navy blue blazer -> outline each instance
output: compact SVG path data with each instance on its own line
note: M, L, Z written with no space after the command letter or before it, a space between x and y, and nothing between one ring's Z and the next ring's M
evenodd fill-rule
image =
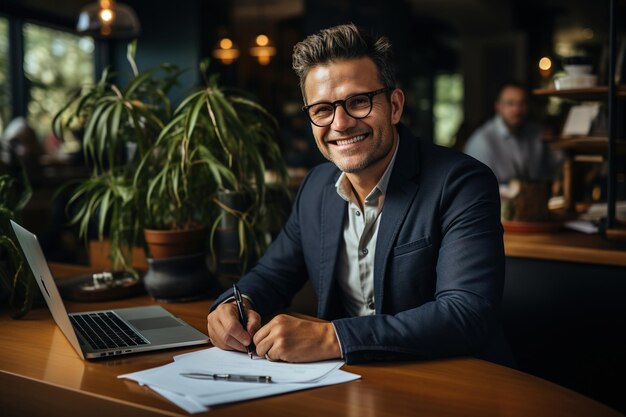
M288 306L293 296L310 280L317 296L317 317L334 322L344 358L349 363L376 360L417 359L461 355L471 355L506 364L511 363L501 331L499 311L504 279L504 256L498 185L493 173L483 164L472 158L414 137L406 127L399 125L399 148L390 179L380 220L375 256L374 271L375 316L348 317L343 309L336 275L338 255L342 239L347 203L337 195L335 184L341 172L332 164L327 163L314 168L305 179L296 197L291 215L280 234L254 268L241 279L237 286L253 300L255 309L265 318ZM218 298L213 308L233 293L228 291Z

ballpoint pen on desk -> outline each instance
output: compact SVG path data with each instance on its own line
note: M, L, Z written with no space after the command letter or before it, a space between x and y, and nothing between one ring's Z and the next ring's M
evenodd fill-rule
M255 375L227 374L215 374L199 372L184 372L179 375L186 377L194 379L211 380L221 381L244 382L248 382L271 383L272 381L271 376Z
M240 322L245 330L247 331L247 317L245 313L244 306L241 294L236 284L233 284L233 290L237 308ZM247 347L247 352L251 359L253 358L253 354L255 347L252 341Z

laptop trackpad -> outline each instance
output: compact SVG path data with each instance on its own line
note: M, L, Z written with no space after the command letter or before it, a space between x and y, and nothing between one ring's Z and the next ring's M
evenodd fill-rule
M166 328L180 326L184 326L178 321L171 317L151 317L153 318L136 319L132 320L128 320L135 328L141 331L144 330L149 330Z

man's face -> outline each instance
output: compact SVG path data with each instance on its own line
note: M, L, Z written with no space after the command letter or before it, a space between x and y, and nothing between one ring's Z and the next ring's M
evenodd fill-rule
M348 115L340 105L336 107L334 120L330 126L320 127L311 124L318 148L323 155L343 172L367 174L368 169L375 169L379 165L390 159L396 138L395 124L399 123L404 101L402 90L396 89L391 94L391 101L386 93L379 94L373 97L373 105L371 113L363 119L355 119ZM331 102L344 99L352 95L381 89L385 87L378 78L378 71L372 60L367 57L358 59L340 60L314 67L306 76L304 87L306 103Z
M526 91L515 86L510 86L503 89L498 100L495 105L496 113L499 114L508 127L512 129L518 129L525 120L528 110Z

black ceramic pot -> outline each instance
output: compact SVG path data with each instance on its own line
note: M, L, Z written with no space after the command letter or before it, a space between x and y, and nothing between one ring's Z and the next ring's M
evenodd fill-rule
M207 267L206 262L206 257L204 253L162 259L148 258L148 270L143 280L147 292L154 298L162 301L181 302L204 298L214 297L221 292L219 285Z

